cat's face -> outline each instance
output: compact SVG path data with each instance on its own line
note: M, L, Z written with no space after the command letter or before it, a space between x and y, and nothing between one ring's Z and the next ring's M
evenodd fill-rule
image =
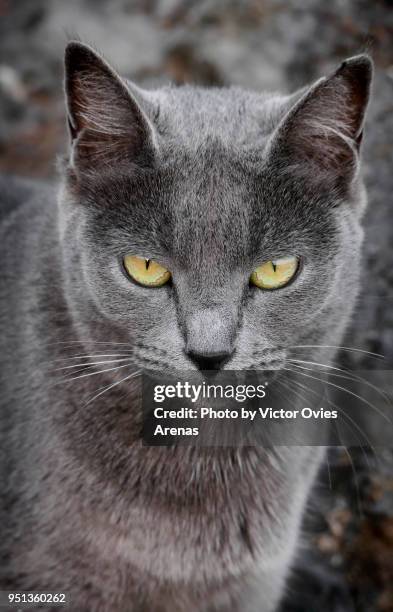
M188 89L131 94L103 62L84 46L74 45L68 52L68 89L73 152L61 203L64 213L64 253L72 275L75 311L92 338L130 343L138 366L163 370L169 367L182 370L198 368L273 369L283 366L289 349L301 345L333 345L339 341L357 293L361 231L359 226L361 190L357 176L357 150L368 93L371 66L366 58L354 59L329 79L318 83L308 94L294 98L268 98L236 90L208 91ZM127 254L155 261L170 272L170 280L154 288L134 281L123 265ZM261 288L252 282L252 274L265 262L284 261L295 262L283 282Z

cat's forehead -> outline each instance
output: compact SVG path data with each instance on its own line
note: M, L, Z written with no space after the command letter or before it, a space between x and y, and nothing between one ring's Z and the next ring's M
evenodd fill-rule
M318 235L320 227L325 228L325 212L312 205L312 201L303 198L301 192L292 189L288 183L282 185L279 178L274 176L270 168L262 167L257 171L232 162L230 152L216 151L212 147L210 156L185 166L167 190L168 199L161 202L163 211L170 211L170 251L183 262L189 262L191 267L200 264L203 268L208 264L228 269L256 258L264 258L266 254L284 256L298 251L299 243L306 241L311 229ZM161 224L159 233L167 236L167 227Z
M213 88L209 89L187 86L180 87L170 87L149 93L149 98L152 105L152 120L163 141L175 138L180 143L193 147L201 145L207 137L215 137L228 144L242 144L249 145L257 142L271 133L285 113L288 107L288 97L272 94L262 94L234 87L217 89Z

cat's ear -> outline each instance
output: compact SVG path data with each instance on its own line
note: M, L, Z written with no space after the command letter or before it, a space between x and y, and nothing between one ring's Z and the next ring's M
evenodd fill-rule
M149 165L154 157L154 133L151 123L125 81L95 52L88 46L79 42L70 42L67 46L65 56L65 87L69 128L72 150L71 163L77 170L97 171L104 165L130 164Z
M305 179L325 184L331 187L348 187L356 174L358 166L358 154L362 137L364 119L369 98L373 67L371 59L365 55L359 55L344 62L332 76L320 80L308 90L287 114L276 129L271 142L271 152L282 168L300 173Z

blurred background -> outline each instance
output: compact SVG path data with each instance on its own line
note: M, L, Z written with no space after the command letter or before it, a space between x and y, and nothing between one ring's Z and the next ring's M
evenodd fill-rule
M210 86L234 84L258 90L291 91L331 71L346 57L365 51L371 53L376 66L374 93L367 124L364 151L364 172L370 203L365 220L366 231L363 287L352 327L348 332L347 346L384 354L384 362L362 352L342 351L341 364L356 369L393 368L393 156L392 152L393 96L393 0L121 0L0 0L0 172L56 180L56 156L67 147L62 89L62 58L66 41L75 37L96 46L123 75L143 84L172 81L179 84L189 82ZM336 449L330 452L329 460L322 469L304 528L303 543L281 612L393 612L393 463L391 450Z

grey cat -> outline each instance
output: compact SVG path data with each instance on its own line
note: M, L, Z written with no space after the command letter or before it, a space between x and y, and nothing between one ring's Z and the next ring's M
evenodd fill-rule
M244 369L285 371L295 351L307 345L307 359L331 363L349 320L358 291L362 214L367 200L359 171L359 151L372 74L371 60L363 55L345 61L334 74L292 95L265 95L236 88L208 89L185 86L146 91L120 78L100 56L86 45L72 41L66 50L66 92L71 141L70 156L63 161L59 193L48 186L10 180L1 185L2 212L1 361L1 436L0 589L65 592L74 611L225 612L272 612L278 605L295 551L304 507L324 451L316 448L240 448L150 447L140 444L140 416L135 409L138 392L137 370ZM268 292L249 283L251 273L261 262L297 255L301 265L291 283ZM126 275L121 261L125 254L141 255L171 270L171 282L156 288L139 285ZM57 384L53 372L60 372L68 382Z

